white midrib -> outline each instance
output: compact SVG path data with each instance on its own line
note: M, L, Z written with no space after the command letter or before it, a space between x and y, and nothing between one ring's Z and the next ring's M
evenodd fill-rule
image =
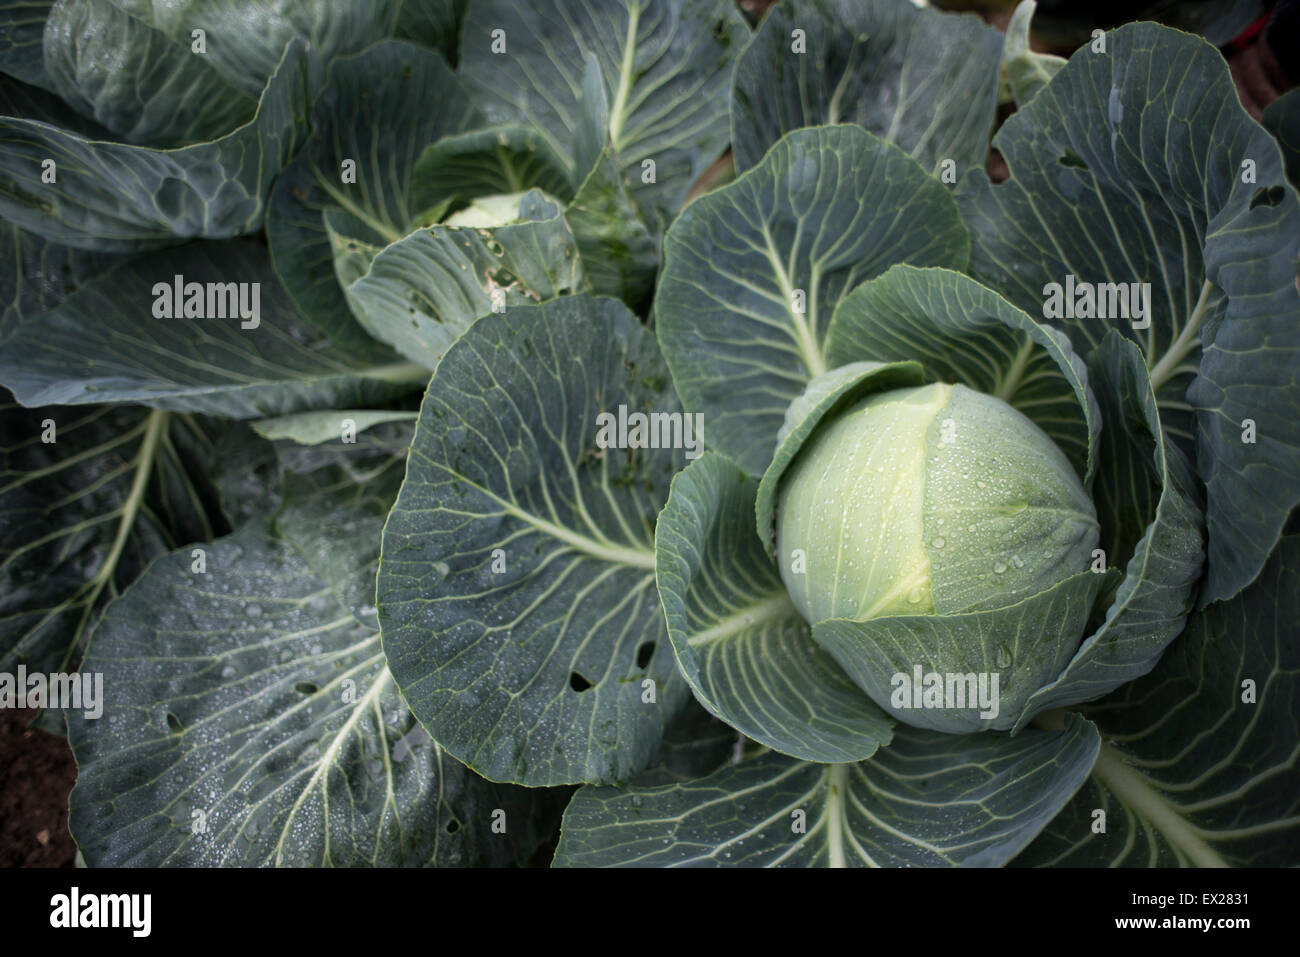
M322 175L318 173L316 179L319 186L343 209L372 228L389 243L394 243L404 237L396 229L386 222L378 218L356 203L343 191L338 189Z
M797 344L810 376L814 377L827 372L827 365L807 319L794 310L794 288L787 272L780 259L770 232L764 224L763 230L767 255L785 300L785 309L795 329Z
M779 593L723 618L709 628L688 637L686 642L692 647L697 647L725 639L764 622L795 613L795 608L787 593L783 590Z
M497 151L498 161L506 178L509 191L513 193L523 192L526 188L523 180L515 168L510 154L505 146L498 146Z
M851 63L844 69L828 102L826 123L832 125L840 123L843 96L847 90L852 72ZM855 49L857 41L855 37L854 44Z
M888 590L882 594L864 611L855 613L854 617L860 620L867 620L881 616L882 612L903 597L920 588L930 591L926 586L930 585L931 569L928 559L924 565L913 570L911 574L899 580ZM931 595L930 604L934 601Z
M629 18L620 68L619 85L609 115L609 134L611 143L616 154L620 149L623 129L626 118L627 103L632 83L638 32L640 7L639 2L633 2L629 8Z
M1180 816L1164 797L1151 786L1146 779L1127 764L1117 750L1104 743L1100 747L1093 773L1097 779L1120 800L1140 816L1152 824L1169 843L1184 853L1195 865L1203 867L1228 867L1222 857L1208 845L1195 828Z
M78 625L78 635L92 613L103 589L112 578L142 505L152 472L159 442L168 422L169 413L159 410L152 410L135 461L135 473L131 487L123 504L114 540L107 556L90 584L91 590ZM61 668L66 667L71 655L81 642L77 641L71 644L65 654Z
M374 366L363 370L361 374L367 378L378 379L389 382L425 382L431 377L431 372L426 368L415 363L407 362L399 362L380 366ZM417 418L419 413L413 413L411 418Z
M1016 392L1023 378L1034 343L1033 339L1026 334L1024 342L1007 371L998 384L993 394L1004 402L1010 403Z
M277 865L282 864L284 844L298 812L323 775L335 761L343 743L372 704L378 701L392 679L391 673L385 668L383 672L355 705L352 712L333 737L327 749L323 751L315 770L295 801L287 817L276 847L275 858ZM326 824L324 838L325 843L323 857L329 858L329 837L328 814L326 809L325 818Z
M653 549L641 549L599 542L525 511L507 501L493 496L507 513L546 534L571 546L582 553L606 562L651 570L655 569L655 553Z
M846 764L834 764L829 767L828 776L827 807L826 811L828 828L827 837L829 860L829 866L833 868L846 868L844 849L843 811L846 789L848 785L848 773Z
M1158 393L1168 380L1173 377L1185 357L1199 345L1199 332L1208 309L1208 302L1212 284L1207 279L1203 285L1194 309L1177 336L1164 355L1150 370L1150 377L1153 393Z
M834 90L828 102L826 123L832 125L840 123L841 119L843 99L851 83L852 78L858 73L857 57L863 37L856 34L852 39L850 50L842 72Z

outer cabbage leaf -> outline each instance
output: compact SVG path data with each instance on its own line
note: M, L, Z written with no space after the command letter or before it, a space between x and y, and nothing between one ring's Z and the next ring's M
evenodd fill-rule
M1294 627L1300 616L1300 536L1285 536L1256 581L1230 601L1214 603L1192 615L1182 636L1165 653L1153 671L1085 710L1105 739L1091 778L1042 834L1017 860L1016 864L1070 866L1242 866L1273 867L1293 865L1300 822L1300 649Z
M479 317L508 307L544 301L584 289L583 260L579 257L576 240L558 207L533 190L523 198L525 221L493 228L434 226L420 229L374 253L365 271L357 278L348 278L347 256L359 244L330 231L336 250L336 269L354 315L366 330L424 368L434 369L449 346ZM334 217L326 215L327 227Z
M1091 769L1099 743L1095 727L1075 715L1061 732L1032 731L1010 740L1004 736L950 736L900 727L893 744L868 761L852 764L812 764L773 753L727 766L695 780L644 787L579 789L566 811L554 866L739 866L746 867L999 866L1023 848L1064 805Z
M453 47L464 0L294 0L293 4L274 0L136 0L110 0L118 7L188 48L194 29L206 31L207 58L222 75L255 95L274 68L286 44L298 40L314 51L314 67L316 71L337 57L355 53L372 44L390 37L407 40L447 52Z
M54 0L0 0L0 70L29 84L48 88L50 81L44 67L43 44L44 24Z
M1179 449L1164 436L1141 354L1135 345L1112 331L1087 360L1102 410L1101 459L1105 464L1093 489L1102 533L1101 544L1109 564L1123 568L1124 576L1106 611L1103 623L1081 646L1059 678L1037 691L1021 717L1021 727L1042 710L1095 699L1148 672L1182 630L1194 602L1204 560L1204 519L1192 469Z
M788 134L755 167L734 182L697 199L677 219L665 240L665 265L656 296L655 313L658 334L678 392L687 407L704 413L712 445L755 477L769 464L786 409L811 378L827 370L825 336L834 308L854 287L898 262L963 268L968 254L968 237L946 188L897 148L852 125L799 130Z
M302 44L290 44L262 93L252 120L216 139L171 150L104 141L101 136L51 126L41 117L0 117L0 174L9 184L0 194L0 215L48 240L90 250L126 251L164 246L195 237L222 238L254 232L262 226L265 200L272 182L307 136L307 54ZM43 182L43 160L54 160L55 183Z
M318 325L343 337L356 328L335 272L335 251L323 213L339 214L330 224L338 234L380 248L407 236L424 210L415 206L412 171L425 148L449 134L460 133L480 123L480 117L458 78L439 55L408 43L388 41L332 63L325 86L312 111L313 135L279 178L269 203L266 230L276 270L300 309Z
M1190 446L1194 430L1196 468L1207 488L1208 565L1202 601L1229 598L1256 576L1300 498L1300 417L1294 415L1300 300L1295 268L1300 241L1300 198L1286 185L1279 146L1243 110L1222 57L1202 40L1156 24L1132 24L1105 35L1106 53L1081 48L1044 89L1007 121L994 140L1012 171L1010 180L994 187L981 174L964 181L958 198L973 237L972 273L1033 315L1044 314L1047 283L1151 283L1149 327L1136 329L1114 302L1118 320L1056 319L1083 354L1098 345L1110 327L1135 340L1144 352L1166 433Z
M983 167L994 119L1003 41L997 30L975 17L922 9L907 0L787 0L770 9L739 59L733 79L732 140L738 170L751 169L784 133L807 126L853 122L900 146L928 171L938 174L945 159L954 162L957 175Z
M110 695L104 716L93 720L69 711L69 734L81 773L71 799L71 828L91 866L324 866L499 865L525 861L551 832L564 795L489 784L455 761L414 722L384 665L372 601L380 528L401 476L403 456L354 448L330 453L334 463L287 478L287 505L272 524L259 523L207 546L206 572L196 575L188 551L162 557L104 616L83 669L103 674ZM499 812L506 831L492 827Z
M0 260L6 265L0 272L0 343L25 319L36 316L54 307L83 284L108 268L116 261L115 257L51 243L10 223L0 223Z
M632 196L651 225L661 230L680 207L690 187L727 146L728 77L736 55L748 32L735 6L726 0L539 0L525 5L508 0L479 0L470 6L461 34L460 60L463 76L493 123L531 123L547 137L557 155L572 156L570 146L579 125L587 53L595 53L609 108L608 129L613 152L628 179ZM644 176L646 160L654 160L654 177Z
M680 670L699 701L709 711L763 745L810 761L863 760L890 740L890 721L866 699L835 661L812 641L808 627L790 600L776 568L754 530L753 519L757 483L720 455L709 452L678 475L656 529L657 579L668 632Z
M124 406L22 408L0 390L5 400L0 406L0 671L12 673L18 662L45 673L75 669L82 656L87 636L106 604L129 586L155 557L188 542L204 542L230 528L218 506L216 490L207 473L213 445L223 429L206 419Z
M859 361L887 362L910 360L919 362L933 380L962 384L1004 400L1039 425L1065 453L1086 486L1096 472L1096 447L1101 426L1097 403L1088 386L1086 365L1060 333L1040 324L994 292L958 272L899 265L851 292L837 307L827 339L827 358L832 367Z
M207 56L192 51L188 36L183 43L171 39L108 0L57 0L50 10L44 31L44 66L52 90L85 115L93 118L127 142L162 147L178 147L217 139L249 121L255 111L264 81L248 92L213 68Z
M669 448L601 447L598 415L679 410L651 334L618 301L579 295L487 315L470 327L442 358L426 393L401 493L385 527L377 599L389 666L416 715L449 752L491 779L537 785L629 781L655 758L664 729L690 696L672 661L654 580L654 524L684 452Z
M427 374L373 343L349 350L337 345L299 314L270 268L264 248L250 239L219 243L198 243L128 260L84 285L49 312L20 323L0 348L0 380L26 405L131 402L174 411L199 412L235 418L263 417L334 405L364 406L408 393L425 381ZM240 316L155 318L153 311L159 299L171 300L176 275L188 283L248 283L249 306L254 283L260 299L258 325L246 329ZM211 294L204 296L205 312L213 302ZM160 280L166 292L154 292Z

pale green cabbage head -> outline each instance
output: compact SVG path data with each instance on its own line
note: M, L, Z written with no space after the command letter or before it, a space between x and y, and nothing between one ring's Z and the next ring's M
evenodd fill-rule
M795 606L809 623L835 618L865 619L916 614L951 614L1010 605L1087 569L1100 532L1093 504L1066 456L1040 428L1006 402L963 386L938 383L872 394L820 424L800 450L783 479L778 498L776 530L780 570Z

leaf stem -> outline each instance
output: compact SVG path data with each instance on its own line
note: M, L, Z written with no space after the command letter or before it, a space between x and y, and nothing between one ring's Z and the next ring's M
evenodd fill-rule
M842 868L846 867L843 843L843 807L845 792L848 785L847 764L832 764L829 769L828 780L827 810L829 866L833 868Z
M1019 387L1027 367L1034 343L1033 339L1026 334L1024 342L1006 373L1001 379L994 393L997 398L1010 404L1012 398Z
M820 347L816 341L807 318L796 311L793 305L794 289L785 268L781 263L770 232L764 223L763 230L768 257L785 300L785 308L792 321L795 331L797 344L811 378L823 374L827 371L827 366Z
M392 244L403 238L403 234L386 222L378 218L357 204L342 191L337 189L322 175L318 173L316 178L319 186L344 210L363 222L385 239L387 243Z
M155 409L151 412L135 460L136 471L130 489L122 506L115 538L107 556L91 582L91 593L85 604L76 632L76 639L69 646L60 665L61 670L69 665L71 656L82 642L83 631L105 586L112 578L143 503L160 441L170 417L167 412Z
M364 374L366 378L380 379L392 382L409 382L421 384L427 384L432 374L429 369L414 363L406 362L368 368Z
M742 610L727 616L708 628L695 634L688 636L687 643L693 648L726 638L763 623L798 613L787 592L782 588L779 593L748 606Z
M497 496L493 496L509 514L531 525L540 531L593 558L612 564L617 564L654 571L656 565L654 549L642 549L610 543L599 542L532 514Z
M638 3L633 3L629 9L629 19L620 69L619 86L609 114L609 136L615 152L619 151L628 98L630 91L635 60L640 8Z
M1183 359L1195 348L1199 345L1198 333L1206 315L1212 284L1207 279L1203 284L1198 300L1191 315L1166 353L1150 370L1150 376L1153 392L1158 393L1168 380L1173 377Z
M1102 743L1092 772L1101 783L1126 805L1155 826L1169 843L1186 854L1199 867L1228 867L1227 863L1204 840L1193 825L1178 815L1174 807L1148 783L1147 779L1130 767L1119 752L1108 744Z

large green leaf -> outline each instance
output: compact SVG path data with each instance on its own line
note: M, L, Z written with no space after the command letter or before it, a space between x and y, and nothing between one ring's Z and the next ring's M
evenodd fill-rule
M827 370L824 339L834 308L854 287L899 262L964 268L969 239L947 190L897 147L849 125L799 130L786 135L758 165L733 183L697 199L680 215L665 239L665 265L654 307L658 334L678 392L687 407L704 413L711 445L757 477L770 461L787 407L812 377Z
M373 607L357 603L372 600L379 528L401 475L400 457L348 464L367 478L349 484L333 465L294 495L273 526L254 526L208 546L206 573L196 574L186 551L158 560L132 590L111 606L95 634L84 671L102 674L109 697L104 716L94 721L69 711L69 736L81 771L71 802L71 828L90 865L507 865L527 858L549 834L561 803L554 792L528 791L484 782L446 754L413 720L384 665ZM322 509L347 533L330 539L330 554L320 553Z
M1060 677L1034 693L1021 717L1021 726L1043 710L1095 699L1148 672L1181 631L1194 602L1204 559L1204 523L1194 476L1182 452L1162 434L1155 400L1138 347L1112 331L1089 359L1089 367L1102 410L1100 458L1105 464L1093 489L1102 533L1101 542L1110 564L1123 568L1124 576L1099 629L1086 639Z
M404 42L390 41L375 45L361 54L336 61L330 68L327 83L313 110L313 135L278 180L269 203L266 230L277 272L303 313L325 329L346 330L351 324L351 315L335 274L334 249L323 216L326 211L347 215L342 235L380 247L399 240L414 228L413 220L423 211L413 203L412 169L425 148L448 134L463 132L478 121L474 106L455 75L439 55Z
M133 402L175 411L202 412L235 418L258 417L334 405L363 406L417 389L428 374L375 346L348 350L334 344L300 316L271 271L264 249L251 240L233 240L222 243L197 243L127 261L85 285L48 313L21 323L0 347L0 379L25 405ZM154 318L155 285L160 279L170 292L177 274L187 282L258 283L261 319L256 327L245 329L242 318Z
M7 183L0 193L0 215L52 241L85 249L124 251L162 246L193 237L223 238L257 231L262 223L265 198L272 181L305 138L308 89L306 83L307 53L300 43L285 48L282 59L263 92L253 120L217 139L171 150L111 142L49 125L40 117L0 117L0 174ZM42 182L46 159L55 161L55 183Z
M227 529L208 470L213 445L223 430L200 418L113 406L22 408L0 388L0 620L0 671L11 671L19 661L44 672L75 667L81 656L86 634L106 602L123 590L153 557L184 542L206 540ZM58 246L8 224L0 224L0 257L7 265L0 277L0 341L21 322L55 307L114 260L111 256Z
M221 75L204 56L192 52L188 37L184 43L176 42L108 0L57 0L50 10L44 31L44 65L52 87L63 99L128 142L163 147L177 147L214 140L247 122L254 115L262 83L248 93Z
M678 475L656 529L657 575L659 591L677 664L702 706L759 743L800 758L815 761L849 761L867 758L890 739L890 722L866 698L831 657L813 642L807 626L790 600L776 568L756 534L753 521L757 483L721 456L708 452Z
M954 162L953 175L960 176L973 168L983 168L996 107L1002 40L999 32L972 15L955 15L918 7L907 0L787 0L771 8L741 56L733 79L732 140L738 170L751 169L783 134L800 127L853 122L896 144L936 175L945 159Z
M45 673L75 668L84 649L85 636L108 601L123 591L155 556L188 542L203 542L227 530L207 468L216 428L200 419L125 406L22 408L0 392L0 518L0 671L11 672L19 662Z
M810 764L774 753L729 766L692 781L645 787L579 789L566 811L555 866L996 866L1006 862L1032 839L1073 794L1092 766L1099 742L1093 725L1074 716L1062 732L1031 731L1010 740L1004 736L951 736L900 728L893 744L868 761L852 764Z
M1183 635L1165 654L1153 671L1087 710L1105 739L1090 781L1015 863L1074 866L1240 866L1275 867L1293 865L1300 832L1300 750L1300 643L1296 642L1295 624L1300 618L1300 536L1285 536L1255 582L1230 601L1213 604L1192 616Z
M692 184L726 148L729 70L748 31L734 5L726 0L545 0L524 4L506 0L478 0L470 6L462 31L460 53L462 74L493 123L531 123L546 136L556 154L569 157L579 118L587 53L596 55L609 107L608 128L613 151L627 175L632 195L653 227L663 228L680 206ZM654 177L647 180L646 160L654 161ZM493 52L494 42L505 43L505 52Z
M1083 47L1033 100L1009 119L994 140L1009 164L1011 179L993 187L979 174L964 182L959 201L974 238L971 272L1032 314L1043 314L1047 283L1066 284L1068 275L1087 283L1151 283L1150 327L1134 331L1131 319L1057 319L1082 354L1095 347L1111 327L1136 340L1145 354L1166 432L1187 442L1193 413L1197 469L1207 487L1208 565L1203 600L1226 599L1255 577L1300 497L1300 417L1294 416L1300 301L1294 266L1300 241L1300 199L1286 186L1279 146L1244 112L1221 55L1199 39L1153 24L1134 24L1105 35L1106 53ZM1242 440L1251 422L1259 428L1257 441Z
M433 226L415 231L378 252L363 275L349 282L345 279L343 262L339 261L340 280L354 315L366 330L414 362L432 371L448 348L478 317L513 306L547 300L584 288L583 267L572 232L556 205L540 198L532 203L529 221L491 228ZM339 252L345 255L356 241L332 235Z
M76 666L86 633L106 602L129 584L153 555L187 541L208 538L225 527L213 489L204 472L213 429L198 419L154 417L137 408L22 408L6 390L0 389L0 671L10 670L20 662L43 672ZM20 323L58 305L114 257L57 245L9 224L0 224L0 259L7 265L0 276L0 341Z
M379 583L379 608L389 666L416 715L447 750L491 779L538 785L629 780L654 758L663 729L689 696L671 658L655 587L653 526L683 456L682 450L599 447L597 416L603 412L677 412L678 406L652 337L621 304L609 299L573 296L482 317L445 354L426 393L401 493L385 528Z
M990 289L957 272L898 265L844 297L836 311L826 341L826 359L832 367L859 361L918 361L935 380L962 384L1005 400L1041 427L1065 453L1086 485L1095 470L1095 448L1101 425L1096 401L1088 388L1085 364L1060 333L1039 324Z

